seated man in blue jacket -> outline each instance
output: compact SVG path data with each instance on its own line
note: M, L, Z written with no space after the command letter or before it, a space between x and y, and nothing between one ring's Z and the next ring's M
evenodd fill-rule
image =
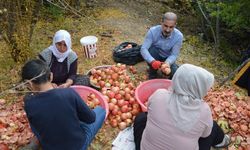
M88 107L77 93L71 88L58 88L54 89L52 83L52 74L48 66L42 60L36 59L27 62L22 69L22 79L28 82L28 87L30 88L32 93L26 96L24 100L24 108L28 118L30 126L33 132L37 138L43 150L86 150L88 146L91 142L102 125L104 121L105 115L105 110L100 107L96 107L93 111Z
M177 28L176 30L177 15L172 12L168 12L163 15L161 25L157 25L150 28L146 35L144 42L141 48L141 53L146 62L149 64L149 74L148 78L151 79L158 78L157 74L157 70L160 69L163 64L169 68L170 75L170 79L171 78L178 67L175 63L179 54L182 44L183 39L183 35Z

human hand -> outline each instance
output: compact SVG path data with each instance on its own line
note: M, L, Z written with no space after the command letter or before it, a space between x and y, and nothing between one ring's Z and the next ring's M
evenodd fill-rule
M154 59L151 63L152 68L155 69L155 70L160 68L162 63L162 62L155 60Z
M167 63L163 63L161 66L161 71L167 75L169 75L171 73L171 69L169 64Z
M162 72L166 74L167 75L169 75L171 73L171 69L169 68L164 68L166 69L162 69Z
M163 62L161 66L163 68L170 68L170 64L167 62Z
M59 88L66 88L70 86L66 83L59 85Z
M54 83L52 83L53 88L58 88L58 85Z

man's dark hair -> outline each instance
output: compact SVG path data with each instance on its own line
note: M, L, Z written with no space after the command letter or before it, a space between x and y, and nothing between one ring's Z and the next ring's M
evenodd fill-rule
M23 66L21 76L22 76L22 80L32 80L30 81L36 84L40 84L45 83L49 81L50 81L50 70L46 63L43 61L39 59L34 59L29 61Z

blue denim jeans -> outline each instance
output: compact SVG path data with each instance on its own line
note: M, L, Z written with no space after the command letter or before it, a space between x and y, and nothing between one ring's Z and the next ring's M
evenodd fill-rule
M166 57L164 57L160 56L157 48L152 46L152 47L149 48L149 52L154 59L157 60L161 61L162 62L166 62L164 61L168 58ZM151 65L149 64L148 63L149 67L149 70L148 79L152 79L159 78L157 74L157 70L153 69ZM171 69L170 78L171 80L174 74L178 68L178 65L174 63L170 66Z
M94 123L88 124L87 124L83 122L81 122L81 128L83 128L85 132L86 141L85 142L81 150L86 150L97 133L98 131L102 126L103 125L106 113L106 111L101 107L100 106L96 107L93 111L94 111L96 115L96 119Z

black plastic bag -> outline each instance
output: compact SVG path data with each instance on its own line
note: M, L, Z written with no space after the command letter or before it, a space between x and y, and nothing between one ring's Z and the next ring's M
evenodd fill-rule
M115 62L120 63L126 64L129 65L135 65L135 64L144 60L140 52L141 46L135 43L131 42L126 42L122 43L118 46L113 49L113 58Z
M85 75L78 75L80 74L76 75L74 81L74 85L80 85L87 86L91 86L90 81L90 80L89 76Z

